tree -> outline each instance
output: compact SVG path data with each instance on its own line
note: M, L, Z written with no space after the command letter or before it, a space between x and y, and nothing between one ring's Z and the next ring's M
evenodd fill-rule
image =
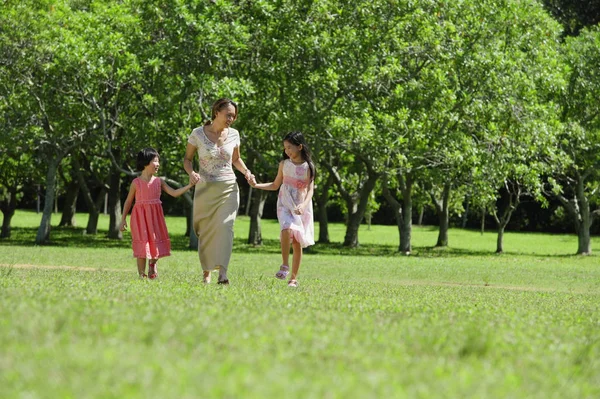
M464 185L472 178L471 169L480 164L480 129L497 122L494 109L508 107L502 102L515 100L519 106L523 100L511 97L521 93L509 87L545 79L549 74L541 75L534 66L543 59L547 42L555 43L556 25L533 3L506 0L502 2L419 2L418 23L407 24L412 30L395 33L394 29L403 29L401 22L394 22L391 36L404 38L419 45L408 46L400 42L396 45L396 53L406 52L411 56L397 57L396 63L388 62L379 75L379 93L372 112L380 114L379 131L396 130L403 140L399 142L399 152L403 155L392 159L396 162L389 165L390 177L401 176L402 185L406 190L419 181L423 187L437 187L441 200L438 207L441 221L438 245L447 245L447 236L449 204L451 190ZM410 191L402 191L402 200L411 205ZM401 238L401 251L410 252L410 245ZM410 226L399 227L401 233L408 234ZM409 224L408 218L397 219ZM527 78L529 72L535 72L531 78ZM387 187L395 186L391 180Z
M598 191L600 159L597 155L600 149L600 105L597 100L600 95L600 73L597 67L600 62L600 28L582 29L580 36L567 38L563 46L567 85L564 91L560 92L557 101L560 105L560 118L563 125L563 130L557 147L567 156L562 168L555 167L550 182L552 192L565 208L573 220L578 239L577 254L590 254L592 250L590 236L590 228L600 213Z
M83 110L68 92L74 81L74 72L79 68L80 58L72 57L65 51L66 43L61 35L61 21L70 14L69 8L62 3L54 4L50 7L42 3L21 2L5 9L3 15L8 17L6 28L7 35L15 37L14 46L20 49L10 69L14 79L26 92L20 105L25 108L31 122L27 126L27 133L38 146L34 148L39 166L46 167L46 191L43 214L36 238L36 243L43 244L49 239L52 212L54 203L57 172L62 159L83 140L86 130L86 122Z
M600 3L594 0L543 0L543 3L550 12L564 27L564 34L570 36L577 36L584 27L590 27L596 25L600 22Z

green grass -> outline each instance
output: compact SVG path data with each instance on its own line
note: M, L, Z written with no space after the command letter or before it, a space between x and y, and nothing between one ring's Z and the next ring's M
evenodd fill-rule
M242 217L236 223L236 241L230 269L231 286L202 285L196 251L187 250L183 218L167 218L173 242L173 256L161 260L159 281L138 281L128 239L113 242L104 237L109 221L102 217L99 236L84 236L81 228L53 228L52 245L40 247L31 244L41 215L21 211L14 217L13 239L0 241L0 335L0 398L491 398L597 398L600 394L600 270L597 256L580 257L571 255L576 248L576 236L507 233L504 255L495 255L495 234L453 229L450 233L450 249L433 249L438 230L427 227L414 227L414 256L397 256L397 230L392 226L373 226L360 232L361 247L353 251L340 246L345 231L342 225L329 226L333 245L317 245L304 256L297 290L272 277L280 262L276 221L262 221L265 246L254 248L245 244L249 221ZM77 222L85 227L85 215L77 215Z

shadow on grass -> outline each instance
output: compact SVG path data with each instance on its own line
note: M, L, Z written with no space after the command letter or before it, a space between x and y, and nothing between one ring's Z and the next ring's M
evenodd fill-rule
M53 226L48 246L80 248L131 248L131 242L128 234L121 240L108 238L108 232L102 229L95 235L85 234L85 229L77 227L59 227ZM398 257L406 256L397 250L397 246L376 244L367 244L352 248L345 247L342 243L335 242L331 243L318 243L313 246L304 249L305 254L360 256L375 256ZM486 251L480 251L447 247L414 247L410 256L433 258L431 257L466 257L470 256L485 257L493 257L505 255L513 255L537 257L544 256L550 256L558 258L568 258L578 256L573 254L550 255L513 252L506 252L502 254ZM263 245L255 246L247 244L246 239L234 238L234 252L243 253L265 253L280 254L280 245L278 239L263 239ZM13 227L10 239L0 239L0 247L21 246L35 246L35 239L37 232L37 228L31 228ZM170 234L173 251L194 251L189 246L189 238L182 234Z

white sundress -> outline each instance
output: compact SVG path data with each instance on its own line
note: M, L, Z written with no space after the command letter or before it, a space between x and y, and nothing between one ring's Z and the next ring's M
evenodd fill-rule
M314 245L314 231L313 210L312 199L307 205L302 215L292 213L296 206L304 201L308 192L308 188L311 181L309 165L305 162L299 165L294 164L290 159L285 159L283 165L283 182L279 189L277 205L277 215L280 225L280 230L290 229L294 240L300 243L303 248Z

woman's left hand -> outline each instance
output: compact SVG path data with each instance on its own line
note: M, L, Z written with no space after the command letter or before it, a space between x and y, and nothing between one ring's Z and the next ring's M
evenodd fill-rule
M255 175L253 174L248 170L245 176L246 179L249 184L249 185L254 186L256 185L256 182Z

